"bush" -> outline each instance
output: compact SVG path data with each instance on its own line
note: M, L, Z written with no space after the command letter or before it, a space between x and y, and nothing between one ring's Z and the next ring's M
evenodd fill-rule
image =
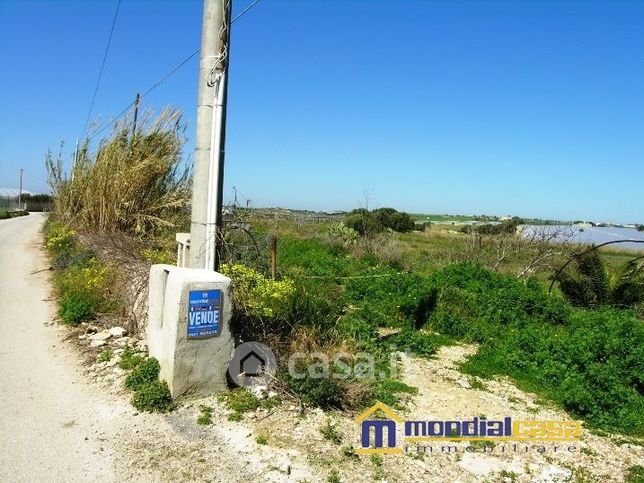
M160 369L159 362L154 358L148 358L137 365L127 377L125 381L125 386L130 389L135 391L147 384L152 383L158 380Z
M57 254L61 252L74 250L76 247L76 231L69 228L63 224L58 222L47 223L45 230L46 241L45 246L48 251L53 254Z
M434 274L431 279L440 291L438 303L428 323L439 332L481 344L479 351L462 366L466 372L483 377L505 374L515 379L520 387L543 395L558 403L575 416L585 419L588 426L638 435L644 434L644 327L631 311L606 308L592 310L572 309L559 298L550 297L532 284L527 285L513 278L493 273L471 264L456 264Z
M415 224L409 214L403 212L399 212L392 208L380 208L372 211L373 216L385 227L397 232L408 232L415 229Z
M5 210L0 210L0 219L7 219L22 216L28 215L29 213L28 211L20 210L13 210L9 211Z
M329 227L328 232L329 236L333 239L338 241L344 246L351 246L356 245L359 233L354 229L348 226L343 223L337 223L339 224L334 224Z
M168 412L172 410L174 406L170 392L166 382L157 380L155 381L146 383L140 386L133 395L131 402L134 407L140 411L153 412Z
M63 322L72 325L77 325L85 321L93 319L96 313L96 309L93 302L76 293L64 294L59 303L58 314Z
M312 378L307 372L305 377L300 379L292 377L287 372L280 378L284 380L291 391L300 397L305 404L325 408L344 408L347 402L344 394L345 390L344 385L340 380L333 378ZM354 401L359 408L362 401Z
M380 208L372 211L365 209L356 209L347 214L344 221L344 225L354 230L361 235L366 236L370 236L388 229L398 232L408 232L415 229L415 224L409 214L403 212L399 212L392 208Z
M73 265L63 270L56 272L54 283L60 298L59 315L65 323L75 324L92 319L96 314L109 311L115 307L116 303L115 298L112 294L115 274L111 268L94 258L90 258L81 265Z
M223 264L220 269L221 273L233 279L235 294L234 302L236 308L251 316L262 317L272 317L283 313L286 309L288 299L294 293L294 285L291 280L285 279L278 281L269 279L253 269L237 264L231 265Z

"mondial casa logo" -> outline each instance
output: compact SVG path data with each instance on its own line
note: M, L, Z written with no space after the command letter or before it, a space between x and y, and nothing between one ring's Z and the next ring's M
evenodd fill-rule
M403 453L403 449L397 445L397 438L402 431L402 442L411 443L434 441L468 441L483 440L496 441L500 440L523 441L548 441L552 442L573 441L580 439L582 421L546 420L512 420L511 416L498 420L494 420L483 417L475 417L469 420L435 421L430 420L410 421L403 421L393 410L382 403L378 402L355 419L361 428L361 447L355 450L359 453L366 454L372 453L387 454ZM374 419L373 415L380 410L386 418Z

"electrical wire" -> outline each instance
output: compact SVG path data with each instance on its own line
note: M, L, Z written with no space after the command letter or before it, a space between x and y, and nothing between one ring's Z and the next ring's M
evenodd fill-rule
M241 17L246 13L260 1L261 0L254 0L252 3L243 10L236 16L232 19L231 24L233 23Z
M121 4L121 0L118 0L111 26L101 65L92 98L83 130L83 134L80 138L84 137L88 127L93 109L96 99L107 58L116 24Z
M181 61L172 69L147 89L140 95L140 100L150 93L162 84L194 57L202 50L198 48ZM91 138L95 137L109 127L116 121L126 114L134 105L136 101L132 101L117 115L112 118L101 128L92 134ZM256 5L261 0L255 0L250 4L236 16L231 20L231 24L240 18ZM221 36L225 31L226 27L224 26L220 32ZM85 133L89 119L89 113L84 132ZM225 59L227 55L226 51L221 60Z

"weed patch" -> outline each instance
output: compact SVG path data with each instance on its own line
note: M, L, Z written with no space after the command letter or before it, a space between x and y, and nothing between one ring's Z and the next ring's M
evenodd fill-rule
M155 381L146 383L140 386L134 394L131 401L133 406L140 411L155 412L168 412L172 410L174 406L170 392L166 382L157 380Z
M143 386L154 382L158 380L160 369L159 362L154 358L148 358L143 361L133 369L131 373L126 377L125 386L129 389L136 391L143 387Z
M242 419L245 412L253 411L260 408L270 409L278 406L281 402L280 397L274 397L263 399L257 397L249 391L243 388L237 388L222 394L218 397L219 401L224 403L227 409L232 412L228 420L238 421Z
M212 414L213 410L212 408L207 406L201 405L200 408L201 413L197 419L197 423L198 425L202 425L204 426L212 424Z

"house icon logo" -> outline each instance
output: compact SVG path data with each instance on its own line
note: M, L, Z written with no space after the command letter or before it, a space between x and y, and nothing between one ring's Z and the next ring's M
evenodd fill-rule
M258 354L253 350L252 350L240 360L240 366L241 374L244 374L245 376L252 377L260 376L264 372L266 361Z
M246 387L255 384L260 384L264 383L263 379L268 379L276 373L277 367L277 363L276 358L272 351L265 345L258 342L247 342L236 347L232 358L228 367L228 373L231 379L239 386Z
M362 454L393 454L402 453L402 448L396 448L397 429L398 424L402 424L403 421L392 409L380 402L378 402L365 411L356 418L356 422L360 425L361 431L361 443L360 448L356 449L356 452ZM385 417L376 419L375 417L378 412L382 413Z

